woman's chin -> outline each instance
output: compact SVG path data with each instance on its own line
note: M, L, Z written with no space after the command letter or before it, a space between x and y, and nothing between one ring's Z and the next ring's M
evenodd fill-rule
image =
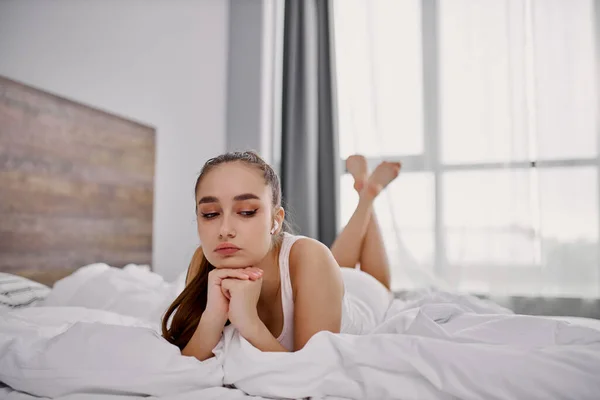
M214 264L215 268L220 269L236 269L245 268L251 266L251 264L242 260L218 260L218 262Z

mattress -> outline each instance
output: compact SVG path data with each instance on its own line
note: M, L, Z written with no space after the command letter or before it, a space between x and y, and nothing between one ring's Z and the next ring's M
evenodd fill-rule
M298 398L361 399L482 399L553 398L597 399L600 388L600 322L583 318L523 316L476 297L435 290L416 291L405 299L392 302L382 323L367 335L334 334L326 332L317 333L300 352L289 353L268 353L257 350L231 326L225 328L222 338L213 351L216 356L204 362L180 355L179 350L161 337L159 329L161 315L183 286L183 275L173 282L165 282L156 274L134 266L121 270L98 264L83 268L58 283L41 306L0 312L0 381L7 385L0 389L0 398L31 400L32 396L62 399L124 399L144 397L176 399Z

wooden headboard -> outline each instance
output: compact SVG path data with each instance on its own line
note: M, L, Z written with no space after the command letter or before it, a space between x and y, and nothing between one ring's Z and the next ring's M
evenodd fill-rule
M154 179L155 133L154 128L94 109L4 78L0 76L0 271L16 274L50 285L84 265L100 261L119 268L129 263L150 264L152 255L153 186Z

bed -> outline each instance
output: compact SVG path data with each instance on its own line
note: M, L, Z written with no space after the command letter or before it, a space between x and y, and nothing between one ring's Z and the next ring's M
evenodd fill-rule
M118 267L130 263L151 264L155 143L155 132L153 128L53 95L5 78L0 79L0 271L17 274L48 285L69 274L82 265L102 261Z
M40 91L0 77L0 267L10 285L20 277L38 288L19 293L35 294L36 302L15 302L0 309L0 399L27 400L43 398L112 400L144 397L174 399L312 398L317 399L502 399L557 398L598 399L600 395L600 322L588 319L574 320L518 315L490 301L431 288L408 292L404 298L392 300L383 323L369 335L357 336L320 332L301 351L293 353L264 353L255 349L229 325L214 352L216 356L204 362L185 356L160 336L160 317L184 286L184 275L169 283L151 270L154 129Z

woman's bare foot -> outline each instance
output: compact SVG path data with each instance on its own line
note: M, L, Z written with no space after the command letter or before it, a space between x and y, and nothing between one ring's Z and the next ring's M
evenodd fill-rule
M375 197L390 183L398 176L401 168L401 162L394 162L382 161L375 169L368 179L364 190L368 196Z
M346 168L349 173L353 176L355 182L354 185L355 190L360 193L363 188L366 181L368 177L368 169L367 162L364 156L360 155L351 155L346 161Z

